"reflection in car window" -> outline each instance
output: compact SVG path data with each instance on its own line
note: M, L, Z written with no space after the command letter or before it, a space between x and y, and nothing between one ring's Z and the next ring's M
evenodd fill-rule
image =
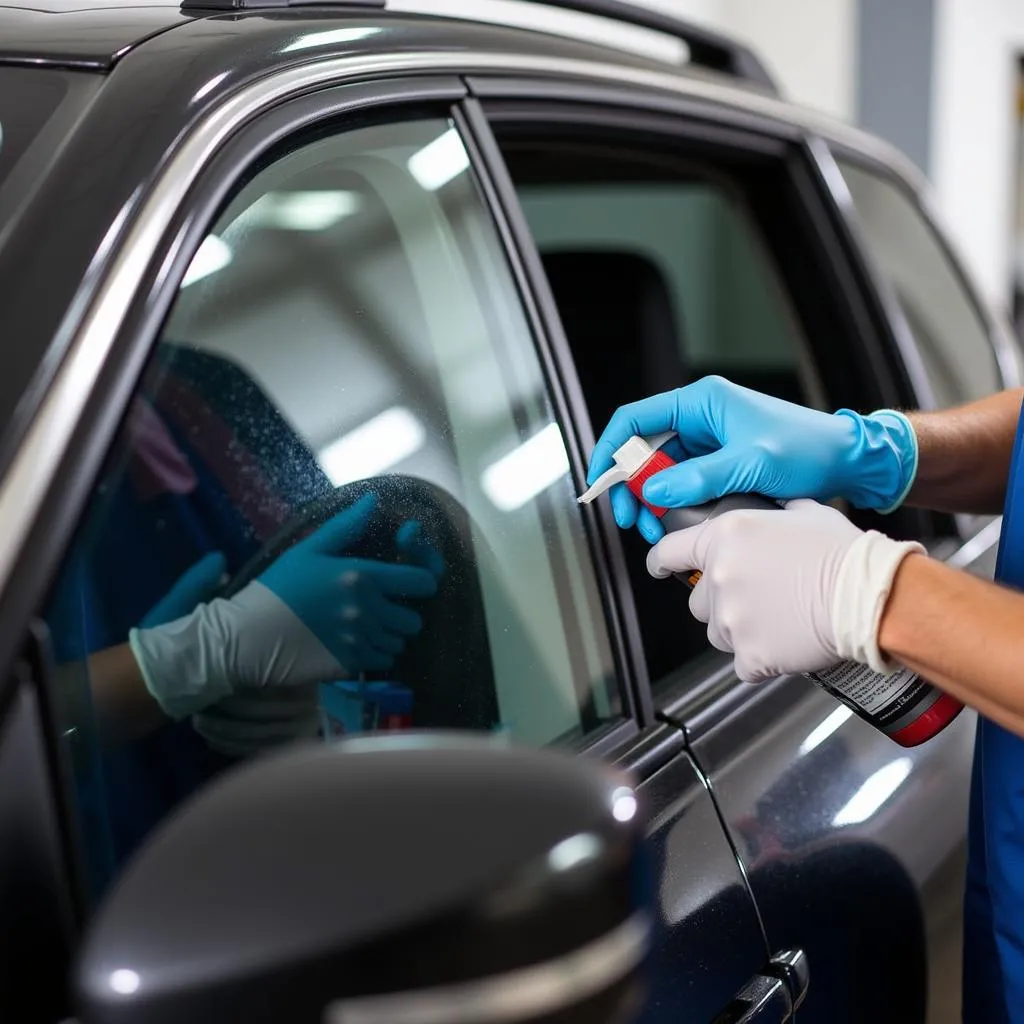
M625 142L613 147L609 141L528 141L516 132L503 147L523 209L538 246L576 366L592 422L598 432L619 405L714 374L786 399L820 407L826 402L817 373L776 268L740 192L715 171ZM709 652L705 629L687 611L688 591L653 580L646 571L646 544L635 530L622 533L649 673L656 687L675 683Z
M456 130L444 119L364 128L294 148L260 172L236 195L196 252L53 594L50 615L83 816L99 884L172 805L235 760L296 740L415 727L506 731L528 745L571 741L615 719L621 712L610 653L564 448L517 296Z
M995 356L982 315L933 229L911 197L888 178L851 161L837 161L849 189L864 242L894 292L922 358L938 407L947 407L984 396L1002 388Z

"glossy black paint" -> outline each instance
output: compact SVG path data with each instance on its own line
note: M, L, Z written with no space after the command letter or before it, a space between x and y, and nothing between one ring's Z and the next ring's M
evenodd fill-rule
M0 7L0 63L15 63L106 71L133 47L159 33L190 19L175 6L80 8L67 4L38 7L38 1L28 0L31 7Z
M629 922L646 925L653 886L636 799L625 775L604 766L563 754L498 748L486 739L437 736L358 740L332 746L319 745L252 762L209 786L161 829L127 871L90 931L78 972L79 1010L85 1024L171 1024L245 1019L256 1024L317 1024L333 1015L324 1009L339 1000L462 985L557 961L602 940ZM110 987L113 973L128 969L141 980L135 992L125 994ZM621 971L607 980L611 1005L623 999ZM587 1021L617 1020L593 1010ZM632 814L620 812L621 800L632 804Z
M764 969L770 956L762 927L744 878L722 829L714 802L698 767L686 751L680 731L665 724L649 732L619 764L645 780L638 786L649 822L649 839L653 851L659 913L652 964L652 994L640 1019L643 1024L669 1024L679 1021L708 1024L722 1012L748 981Z

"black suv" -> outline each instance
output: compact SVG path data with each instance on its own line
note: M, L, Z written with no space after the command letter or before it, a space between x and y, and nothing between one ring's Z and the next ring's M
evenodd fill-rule
M56 1022L68 1013L68 961L105 890L160 819L237 759L213 743L221 708L118 737L100 662L155 610L196 559L221 551L228 578L189 600L236 592L321 519L374 490L379 512L355 553L379 558L403 522L415 518L446 561L439 594L422 608L424 630L388 671L316 688L316 734L403 728L506 732L518 744L560 747L610 761L631 773L644 800L659 868L656 985L643 1020L708 1023L783 949L806 952L812 975L800 1022L952 1021L957 1008L928 990L956 976L964 828L973 728L969 714L925 747L901 750L800 677L746 687L688 616L685 589L647 577L641 538L616 531L606 504L576 506L593 437L619 404L711 374L817 408L937 407L1021 383L1021 352L979 298L929 216L921 176L884 143L783 101L756 56L729 40L613 0L520 4L520 9L584 11L620 25L622 48L501 24L431 16L429 0L386 11L383 0L188 0L184 3L24 0L0 11L0 1002L3 1020ZM906 511L852 515L982 574L991 570L999 523ZM789 1020L803 992L792 993L743 1020ZM292 739L273 700L263 722L266 747ZM678 49L678 62L637 52L652 41Z

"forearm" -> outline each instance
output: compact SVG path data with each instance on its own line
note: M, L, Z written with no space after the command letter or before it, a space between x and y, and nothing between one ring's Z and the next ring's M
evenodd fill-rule
M86 684L91 688L91 706L102 746L110 751L153 732L168 720L146 687L137 662L127 643L91 654L88 660L87 682L80 678L84 670L81 661L58 669L57 683L65 704L70 708L72 720L87 712L86 706L71 708L71 702L76 700L76 691Z
M1018 735L1024 736L1024 603L1024 595L960 572L922 555L911 555L901 565L881 621L878 639L880 648L955 697Z
M908 504L942 511L998 514L1002 509L1017 421L1020 413L1024 388L999 393L962 407L935 413L916 413L909 416L917 435L919 448L919 462L916 480L907 500Z

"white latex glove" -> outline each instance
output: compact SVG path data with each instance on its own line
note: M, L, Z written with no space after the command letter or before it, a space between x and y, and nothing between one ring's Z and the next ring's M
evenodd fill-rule
M189 615L153 629L132 629L128 640L147 687L167 715L176 719L195 714L237 691L262 690L273 687L302 687L346 677L345 669L300 618L266 586L255 580L230 599L217 599L199 606Z
M699 568L703 574L689 601L695 618L708 624L709 643L722 651L734 653L736 673L745 681L756 682L788 673L821 671L845 660L858 661L884 673L894 669L877 647L878 626L898 567L908 554L925 551L920 544L896 542L878 533L860 531L838 511L810 500L795 500L778 511L731 511L693 528L668 535L648 552L648 570L658 578Z

